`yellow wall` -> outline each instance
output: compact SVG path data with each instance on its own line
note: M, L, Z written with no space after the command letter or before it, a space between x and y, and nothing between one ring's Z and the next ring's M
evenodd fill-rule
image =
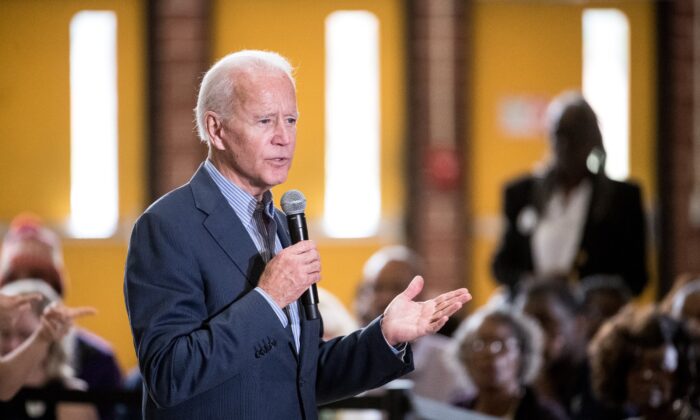
M260 49L277 51L288 58L296 69L299 115L297 147L292 170L287 182L273 191L277 200L285 190L294 188L303 191L308 198L307 215L310 225L318 225L323 211L324 195L324 32L325 18L335 10L368 10L376 15L380 23L381 110L382 218L386 221L395 221L402 215L403 193L402 160L403 156L405 83L404 72L404 12L402 2L397 0L385 1L358 0L354 1L330 0L326 1L304 0L283 1L275 0L222 0L214 3L214 60L239 49ZM334 240L320 238L320 230L312 230L311 235L319 245L323 266L323 279L321 285L336 294L346 305L350 305L363 263L384 241L398 241L398 238L380 238L356 240ZM362 163L358 161L358 170L362 170Z
M80 9L115 9L118 21L120 185L120 211L123 229L113 240L64 240L64 251L70 283L67 299L71 305L92 304L101 313L80 323L114 343L123 368L134 366L135 358L123 303L122 282L127 237L132 222L145 206L144 142L145 42L144 3L137 0L1 0L0 5L0 106L0 172L2 199L0 203L0 223L6 224L19 211L32 210L60 230L69 214L68 21ZM529 170L546 150L544 137L514 141L499 133L495 118L498 98L506 94L534 94L548 97L580 84L580 6L571 2L476 2L473 16L474 64L469 94L471 128L467 135L470 159L469 188L476 232L469 270L477 305L494 287L487 267L497 236L493 227L500 214L500 190L503 183L517 173ZM383 219L393 223L402 218L404 198L403 147L405 134L404 9L402 1L224 0L214 2L212 32L214 41L212 61L233 50L251 48L276 50L287 56L297 68L300 116L297 153L289 181L274 192L278 200L285 189L298 188L309 197L308 213L311 224L318 223L323 210L324 68L323 26L326 15L337 9L360 9L373 11L379 18L381 38L382 180ZM653 24L652 5L646 2L605 2L618 7L628 15L632 30L631 175L642 182L648 207L655 201L653 153L655 128ZM322 284L349 305L364 260L385 242L399 242L399 236L346 241L317 237L325 269Z
M475 236L469 259L474 265L468 267L476 304L485 302L495 285L490 272L490 260L499 237L502 185L512 177L529 171L544 158L547 148L545 135L514 139L508 136L499 128L497 118L499 101L508 96L540 97L548 100L563 90L581 87L582 52L581 17L584 6L577 2L557 2L482 1L474 3L473 26L474 47L472 80L468 87L470 107L467 117L472 124L466 136L469 156L468 190L474 192L471 201ZM631 178L641 182L648 210L656 199L653 147L656 127L655 104L654 18L652 2L607 1L603 3L585 2L585 7L601 6L618 8L628 16L631 31L630 160Z
M17 214L24 211L34 212L57 230L62 231L70 212L69 23L74 14L81 10L114 10L117 16L119 172L120 213L126 232L143 207L144 195L144 60L144 6L139 0L73 0L53 1L31 0L3 0L0 4L0 107L0 173L2 197L0 201L0 223L6 224ZM122 232L116 239L98 241L66 240L64 252L70 283L66 301L72 305L93 305L99 310L99 315L79 322L115 344L122 367L128 368L136 362L123 302L122 283L126 241Z

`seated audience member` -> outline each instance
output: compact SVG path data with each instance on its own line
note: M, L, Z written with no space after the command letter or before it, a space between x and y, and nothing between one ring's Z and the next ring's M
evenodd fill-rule
M362 325L366 325L381 314L395 296L407 287L414 276L423 274L423 259L412 250L403 245L382 247L368 259L363 268L363 278L359 286L355 302L356 315ZM412 344L415 370L404 377L413 381L413 392L421 396L448 403L458 393L469 385L462 377L450 368L448 351L450 340L449 336L457 323L454 318L450 318L445 326L436 334L423 337Z
M21 386L50 390L83 390L87 388L84 382L75 377L69 364L65 336L71 325L71 319L84 314L94 313L93 309L85 308L70 309L60 306L60 299L53 289L41 280L23 278L1 288L0 293L8 295L19 295L29 293L40 293L43 297L41 301L34 301L30 310L22 313L15 325L0 331L0 347L3 357L11 358L27 343L38 340L45 342L45 350L37 354L33 364L23 373ZM97 419L97 413L94 407L88 404L27 400L21 390L14 398L6 402L0 403L0 418L7 420L32 419L82 420Z
M675 318L685 323L690 333L700 337L700 278L687 283L676 291L673 296L671 310L671 315Z
M41 279L52 287L60 297L64 297L66 282L60 240L54 232L42 225L36 217L22 215L15 218L11 224L10 229L3 241L2 253L0 255L0 286L10 284L18 279L27 278ZM68 345L73 348L70 363L79 378L85 381L91 390L107 390L118 389L121 385L121 372L114 352L110 344L96 335L82 328L75 328L71 334ZM111 405L107 404L99 407L101 419L108 420L113 418Z
M63 338L72 322L73 317L79 315L75 310L55 305L46 309L42 317L40 327L15 349L7 354L0 356L0 400L5 401L10 400L22 386L25 378L46 355L51 345L55 342ZM0 293L0 332L12 330L21 316L45 298L39 293L29 293L9 296Z
M695 380L691 381L690 400L695 408L700 408L700 304L700 279L696 279L686 283L674 292L671 307L671 316L683 323L691 339L690 352L691 358L695 361L692 365L692 370Z
M422 261L421 257L413 251L404 246L386 246L373 254L365 263L363 267L363 276L356 295L355 304L355 312L361 325L366 325L382 314L384 310L396 295L402 292L415 276L423 274Z
M528 284L516 298L515 304L517 308L537 321L544 332L544 364L541 374L533 385L540 395L561 405L571 418L587 418L598 411L598 405L593 398L589 382L589 370L586 361L585 346L583 336L584 319L581 315L578 301L566 283L543 281Z
M611 180L605 174L605 152L596 114L580 93L566 92L554 99L547 112L548 133L551 158L540 171L524 175L508 183L504 190L503 202L505 229L492 262L492 271L498 282L509 287L513 296L521 284L529 278L549 278L567 282L575 282L584 277L595 274L618 275L634 295L640 294L647 282L646 245L645 225L640 188L636 184Z
M340 300L333 294L324 288L318 287L317 289L319 298L318 307L323 320L323 340L329 340L335 337L342 336L352 333L359 328L357 321L353 317Z
M639 309L629 306L602 326L588 348L592 372L592 382L595 392L602 401L620 408L625 411L625 417L638 418L647 420L664 419L698 419L698 414L688 402L689 385L698 380L690 375L692 362L688 353L689 338L682 324L652 307Z
M518 420L541 419L562 419L567 417L559 406L549 404L544 400L540 399L530 385L539 373L542 362L542 333L536 322L526 315L518 314L510 307L483 307L463 321L454 336L454 353L459 364L469 376L475 386L475 390L462 398L454 401L455 405L495 417Z
M616 314L631 300L631 294L620 278L616 276L598 275L594 275L582 279L578 291L582 310L586 324L586 333L585 337L586 341L590 340L595 334L601 325Z
M124 378L122 386L122 390L136 393L137 397L133 404L118 404L115 408L115 420L137 420L142 419L142 404L141 400L143 396L143 379L138 364L128 371Z

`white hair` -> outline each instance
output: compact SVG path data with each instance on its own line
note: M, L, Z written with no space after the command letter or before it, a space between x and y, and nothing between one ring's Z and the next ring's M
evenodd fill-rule
M293 68L287 59L275 52L256 50L243 50L227 55L219 60L205 73L200 86L197 103L195 110L197 131L201 141L209 144L209 139L204 118L206 111L212 111L229 118L231 104L235 96L236 78L230 77L232 72L237 71L247 72L255 70L279 70L286 74L294 86Z
M363 277L364 281L374 281L378 276L382 269L389 263L395 261L404 263L411 267L416 273L420 272L423 264L421 257L416 252L405 246L401 245L396 245L392 246L387 246L380 249L371 256L366 262L363 267Z
M60 302L61 298L53 288L46 281L39 279L27 278L13 281L0 288L0 294L11 296L19 295L37 292L41 294L46 300L45 306L54 302Z
M461 368L465 374L470 375L467 367L460 358L460 352L462 347L471 343L476 337L476 332L487 319L492 319L509 325L518 343L521 360L521 364L518 374L520 384L527 385L532 383L539 373L543 362L543 355L544 337L541 328L535 320L526 314L515 310L512 306L506 304L502 305L490 305L482 307L461 322L454 334L450 353L452 357L451 361Z
M674 296L671 311L671 315L675 318L681 320L682 318L682 311L688 297L689 296L700 292L700 279L696 279L686 284L677 291Z

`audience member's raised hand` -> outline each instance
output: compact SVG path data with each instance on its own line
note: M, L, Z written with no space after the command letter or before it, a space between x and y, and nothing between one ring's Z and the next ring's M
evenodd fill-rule
M72 326L75 319L85 316L96 314L96 309L89 307L83 307L71 308L57 303L50 305L45 309L41 319L41 323L39 327L39 333L40 337L47 341L57 341L64 337L68 332Z
M38 302L43 298L41 294L37 292L10 296L2 294L0 294L0 329L7 329L13 327L20 315L24 312L30 309L32 302Z

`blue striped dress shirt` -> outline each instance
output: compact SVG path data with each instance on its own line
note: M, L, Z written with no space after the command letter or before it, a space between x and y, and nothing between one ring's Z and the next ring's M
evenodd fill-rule
M258 202L254 197L223 176L207 158L204 165L208 173L238 217L250 236L263 259L267 263L276 254L282 250L281 242L277 236L274 205L270 190L264 193L262 202ZM296 347L297 353L300 348L300 322L297 301L293 302L285 309L279 307L275 301L264 291L259 286L255 290L264 297L278 317L284 328L290 323ZM267 238L263 233L267 231Z

